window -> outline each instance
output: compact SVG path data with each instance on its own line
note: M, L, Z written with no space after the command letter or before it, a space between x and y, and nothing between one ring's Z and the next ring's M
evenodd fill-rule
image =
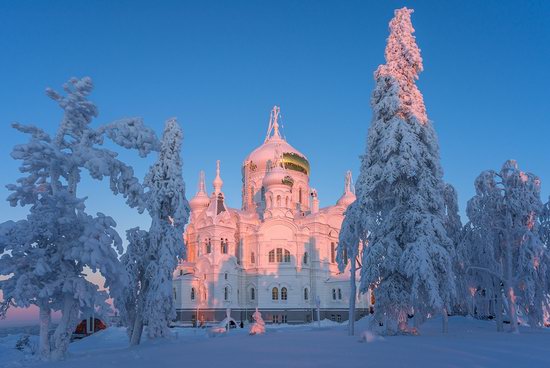
M334 289L332 289L332 296L333 300L336 300L336 290Z
M290 252L287 250L285 250L284 253L284 262L286 263L290 263Z
M251 300L255 300L255 290L256 289L252 288L250 290L250 298Z
M180 276L184 275L183 274L183 270L180 270L179 273Z
M281 322L286 324L287 322L287 315L281 315Z
M224 240L222 237L221 242L221 253L223 254L227 254L228 252L228 242L226 238L224 242Z
M298 197L298 201L301 205L302 203L302 188L299 188Z
M303 256L303 262L304 264L308 264L308 254L306 251Z
M279 195L277 195L276 200L277 207L281 207L281 196Z
M224 279L227 280L228 280L228 273L226 273L228 272L224 273Z
M285 207L287 207L288 209L289 205L289 199L290 198L286 197L285 202Z
M255 263L255 253L253 252L251 252L250 258L250 262L253 263Z
M206 253L209 254L210 254L212 250L211 247L211 242L210 238L206 240L205 239L206 245Z
M309 293L308 288L305 288L304 291L304 300L306 300L306 302L309 298Z
M336 321L336 316L333 314L331 314L331 319L330 317L331 321Z
M268 253L268 257L269 263L273 263L275 262L280 263L284 262L285 263L290 263L290 253L288 250L281 248L277 248L273 250L272 250Z
M224 300L227 301L229 300L229 288L227 285L224 289Z
M342 294L341 289L338 289L338 299L341 300L342 298Z
M177 295L176 290L174 287L173 290L174 300L178 299L177 298Z
M251 201L253 204L254 200L254 197L255 189L253 185L251 188L250 195Z
M225 211L224 200L223 195L220 193L217 198L217 213L215 214L219 214L224 211Z
M279 315L273 315L272 318L272 322L275 323L279 323Z
M336 246L334 242L331 242L331 256L330 254L331 259L331 263L335 263L335 254Z
M281 290L281 300L287 300L287 288L285 287L284 286Z
M191 300L195 300L195 288L191 288Z
M337 316L337 322L342 322L342 317L339 313Z
M272 300L278 300L278 288L276 287L275 286L272 290Z

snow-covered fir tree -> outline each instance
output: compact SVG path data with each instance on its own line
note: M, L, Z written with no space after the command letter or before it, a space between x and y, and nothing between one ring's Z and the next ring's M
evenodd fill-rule
M183 242L183 231L189 215L188 203L185 197L185 186L182 176L182 162L180 153L183 137L182 130L175 119L171 119L166 122L162 139L158 160L149 170L144 181L144 185L147 190L145 194L146 207L152 219L151 226L147 235L137 230L130 234L129 259L124 261L126 265L130 263L136 268L131 275L138 276L139 284L139 290L136 300L136 318L132 326L131 344L139 344L142 332L143 325L147 325L147 331L149 338L166 337L170 335L169 324L175 317L174 297L172 290L172 274L177 265L178 258L185 257L185 250ZM144 255L142 245L147 240L148 245ZM146 264L138 264L140 258Z
M59 359L64 357L73 331L80 319L81 314L91 310L102 301L102 294L97 292L97 286L84 279L86 267L99 272L105 277L105 287L115 290L125 289L120 283L120 267L116 254L122 252L121 241L114 228L116 224L113 219L100 213L95 217L87 215L84 210L84 200L76 196L82 168L87 170L91 177L98 179L109 177L112 191L124 195L131 206L144 210L143 189L133 174L133 169L116 158L116 153L102 147L105 136L123 147L137 149L140 155L144 156L158 147L158 141L152 130L146 128L140 119L125 119L94 129L90 125L97 112L97 108L87 97L94 87L90 78L73 78L63 86L65 96L48 88L47 95L58 103L65 113L54 137L38 127L19 124L12 125L18 130L31 136L28 143L15 146L11 157L22 161L20 171L26 175L7 187L11 192L8 200L12 206L30 206L30 212L25 221L2 223L0 249L7 252L2 257L2 273L12 274L2 284L5 299L2 308L3 313L11 306L26 306L33 304L39 306L41 326L40 352L43 358L48 358ZM61 318L50 344L47 332L52 311L61 311Z
M386 63L379 66L374 75L376 84L372 97L373 119L369 129L366 154L362 158L360 175L356 188L358 210L356 215L363 229L368 229L368 246L364 248L361 287L364 292L369 288L375 288L377 318L384 321L388 333L408 330L407 316L414 313L415 325L419 324L428 314L441 313L446 327L447 313L455 293L455 282L450 251L452 243L445 229L445 211L443 174L440 164L438 140L432 125L427 116L423 98L415 83L423 68L421 55L414 36L410 17L412 10L404 8L395 11L395 16L390 23L390 32L385 52Z
M515 161L509 159L498 173L492 170L482 172L475 181L476 195L468 201L467 212L469 220L467 227L463 253L468 256L468 272L474 276L470 279L470 287L496 299L497 303L494 311L487 312L496 314L499 329L502 329L502 309L506 310L509 318L512 331L518 332L518 309L532 327L542 326L544 311L548 307L550 259L547 247L544 246L539 233L540 226L538 220L543 208L540 198L540 179L532 174L521 171ZM504 294L506 302L501 299Z
M263 334L265 333L265 323L257 307L256 309L252 316L255 322L251 325L249 332L250 335L254 335Z

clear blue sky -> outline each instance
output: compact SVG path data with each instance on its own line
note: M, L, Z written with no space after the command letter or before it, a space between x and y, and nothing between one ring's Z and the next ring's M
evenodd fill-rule
M359 155L363 152L371 114L369 100L373 85L372 73L383 60L388 24L394 9L405 5L414 8L413 21L426 68L419 82L431 118L439 135L445 179L457 187L462 211L473 192L473 180L484 169L498 169L507 158L517 159L523 169L536 173L543 179L543 200L550 194L550 25L550 1L330 1L195 1L191 2L91 1L0 1L0 157L2 168L0 198L9 195L3 185L18 179L17 163L8 157L13 144L25 142L26 137L10 128L10 122L34 123L53 132L61 117L61 110L43 94L47 86L58 88L71 76L92 76L97 87L91 97L101 112L97 124L128 116L140 116L160 134L165 119L177 116L185 132L183 156L188 199L195 193L198 171L205 168L208 185L213 178L216 159L221 159L225 194L231 207L240 207L241 160L264 139L270 108L275 104L281 105L286 135L290 143L307 155L312 165L312 185L318 189L322 207L334 203L342 192L344 172L349 168L358 177ZM148 221L109 194L108 183L85 180L79 194L89 196L88 211L101 211L116 217L121 231L135 225L148 226ZM152 161L128 151L121 156L133 165L141 178ZM23 217L24 210L10 208L7 202L0 201L0 221Z

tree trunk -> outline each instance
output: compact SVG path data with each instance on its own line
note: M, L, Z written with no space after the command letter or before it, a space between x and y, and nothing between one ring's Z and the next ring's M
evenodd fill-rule
M506 248L506 273L505 290L508 303L508 309L511 326L511 331L515 333L519 333L516 310L514 288L512 280L513 278L512 255L511 243L508 239L505 244Z
M356 297L356 259L353 254L351 261L350 278L350 297L349 308L348 331L348 335L354 336L355 313Z
M57 360L64 359L75 327L78 320L78 313L79 311L77 302L72 295L67 295L65 298L62 313L62 317L58 325L54 334L54 345L55 347L52 352L52 359Z
M496 281L498 282L496 297L495 315L496 319L497 328L497 332L502 332L503 330L503 326L502 311L503 307L502 298L502 293L500 289L500 282Z
M51 320L51 311L49 306L41 306L39 314L40 332L39 345L39 351L40 359L45 360L49 360L50 356L49 328Z
M443 308L442 313L442 332L444 333L448 333L448 315L447 308Z
M131 346L139 345L140 344L143 328L143 323L142 318L139 314L135 319L130 343Z

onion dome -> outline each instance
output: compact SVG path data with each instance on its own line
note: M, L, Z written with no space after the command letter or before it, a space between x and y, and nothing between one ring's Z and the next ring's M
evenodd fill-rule
M262 181L262 184L266 189L274 185L283 185L286 177L287 177L287 171L282 168L278 165L276 165L273 169L266 174Z
M288 143L281 135L279 129L279 121L280 108L275 106L271 113L268 131L264 143L249 154L245 160L245 164L248 164L253 172L260 172L264 173L268 171L273 164L273 158L279 150L281 158L282 166L288 170L297 171L309 176L310 170L310 166L308 161L304 154L303 154Z
M221 190L223 185L223 181L220 176L220 160L217 160L216 165L216 176L214 180L213 181L214 192L217 194L221 193Z
M189 202L190 207L193 212L199 211L208 207L210 200L206 192L205 185L204 173L202 170L199 177L199 185L198 190L196 194Z
M354 192L352 181L351 171L347 171L345 178L345 186L343 195L340 198L337 202L337 205L347 207L356 200L356 196Z

